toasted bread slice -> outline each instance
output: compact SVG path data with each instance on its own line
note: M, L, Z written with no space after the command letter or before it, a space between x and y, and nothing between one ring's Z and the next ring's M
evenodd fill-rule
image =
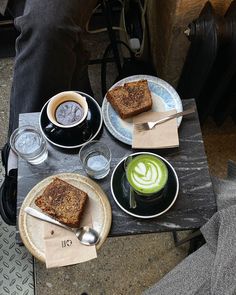
M120 117L124 119L129 117L130 108L129 101L129 93L123 86L119 86L109 91L108 92L106 96L108 101L110 102L113 108L117 111L120 116Z
M42 211L58 220L59 221L71 227L79 227L80 222L82 214L84 210L87 199L88 198L87 193L62 180L56 177L46 188L41 196L38 197L35 201L35 203Z
M141 80L132 82L128 83L125 83L124 86L119 86L114 88L107 93L107 99L118 113L122 119L129 118L148 110L152 109L152 101L151 94L149 89L147 80Z

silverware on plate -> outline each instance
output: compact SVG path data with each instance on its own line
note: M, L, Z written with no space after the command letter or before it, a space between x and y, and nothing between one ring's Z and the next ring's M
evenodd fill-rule
M35 209L30 207L26 207L24 210L26 213L41 220L57 225L73 232L81 243L88 246L97 244L99 240L99 236L98 232L91 228L87 226L85 226L78 228L72 228L68 226L63 224L58 221L39 211Z
M195 107L192 107L184 111L173 114L159 120L152 122L136 123L135 126L137 128L138 132L146 131L151 130L156 126L168 121L174 118L178 118L178 117L187 115L195 112Z

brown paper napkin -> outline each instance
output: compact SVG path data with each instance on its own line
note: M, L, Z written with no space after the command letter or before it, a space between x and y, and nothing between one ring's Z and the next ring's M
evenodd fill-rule
M178 128L176 118L171 120L157 126L151 130L139 132L134 124L134 128L133 133L132 148L146 149L150 149L155 148L155 149L162 148L168 148L175 147L179 146ZM146 112L139 115L133 118L133 123L140 123L150 121L155 121L165 117L176 112L175 109L167 112Z
M97 257L96 246L90 246L82 245L76 237L74 233L55 225L45 222L44 223L44 239L46 262L46 267L48 268L57 267L75 264L87 261L93 259ZM90 202L88 201L81 223L81 226L86 225L92 227L92 222Z

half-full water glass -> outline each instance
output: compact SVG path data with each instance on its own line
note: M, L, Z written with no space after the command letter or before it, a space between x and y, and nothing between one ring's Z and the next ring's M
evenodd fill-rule
M95 179L101 179L108 175L110 168L111 156L111 152L107 145L101 142L94 140L84 145L81 149L79 154L80 160L85 171L89 176Z
M40 131L34 127L32 126L24 126L17 128L12 134L10 138L10 143L11 147L16 154L31 164L34 165L40 164L46 160L48 156L48 152L45 139L43 137Z

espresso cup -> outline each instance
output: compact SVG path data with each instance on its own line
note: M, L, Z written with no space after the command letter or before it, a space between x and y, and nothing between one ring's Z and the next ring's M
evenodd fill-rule
M164 194L167 187L168 177L168 169L165 163L161 158L154 154L150 153L140 153L142 154L128 156L127 160L127 164L125 170L127 180L131 188L135 193L136 201L141 202L154 202L162 198Z
M59 93L52 97L49 102L47 106L47 114L48 118L51 123L50 125L46 127L47 131L52 131L58 128L63 129L69 129L80 126L86 119L88 112L88 105L85 97L76 92L72 91L66 91Z

